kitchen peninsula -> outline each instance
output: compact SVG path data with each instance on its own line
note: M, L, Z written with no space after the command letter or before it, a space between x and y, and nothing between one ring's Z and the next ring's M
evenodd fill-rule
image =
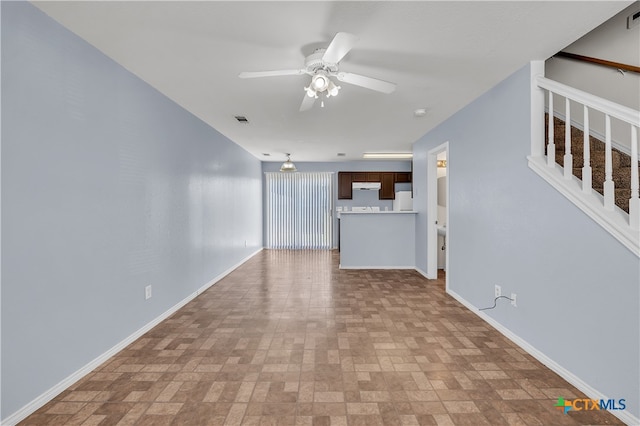
M416 211L410 211L350 212L340 212L340 269L415 269L415 231Z

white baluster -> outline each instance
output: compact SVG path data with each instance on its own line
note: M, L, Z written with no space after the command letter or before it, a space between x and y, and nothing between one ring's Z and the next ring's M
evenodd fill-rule
M605 181L603 186L604 192L604 206L606 210L614 210L615 191L615 187L612 176L613 169L612 164L612 155L611 132L611 121L610 117L607 113L605 117Z
M638 140L637 127L632 125L631 128L631 197L629 201L629 221L631 228L636 230L640 229L640 189L638 163L639 160L638 155Z
M584 109L584 115L583 119L584 123L584 128L583 151L584 161L582 171L582 189L584 193L591 193L592 189L592 170L590 164L590 146L589 123L589 111L587 106L585 104Z
M563 165L564 169L564 179L571 179L573 172L573 161L571 151L571 132L570 109L570 101L568 97L565 100L565 152Z
M555 163L555 157L554 124L553 93L549 90L548 121L548 135L547 158L547 167L554 167Z

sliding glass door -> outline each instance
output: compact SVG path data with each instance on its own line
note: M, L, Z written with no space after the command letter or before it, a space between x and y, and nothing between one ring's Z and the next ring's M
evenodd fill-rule
M277 249L331 249L333 245L332 213L333 187L333 173L266 173L266 247Z

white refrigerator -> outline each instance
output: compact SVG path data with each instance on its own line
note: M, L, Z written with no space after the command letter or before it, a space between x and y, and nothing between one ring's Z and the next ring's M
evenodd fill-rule
M395 193L395 198L393 201L393 211L409 211L413 210L413 206L412 193L411 191L399 191Z

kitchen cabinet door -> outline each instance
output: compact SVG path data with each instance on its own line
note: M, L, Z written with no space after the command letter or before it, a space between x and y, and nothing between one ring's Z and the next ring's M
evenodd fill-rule
M346 172L338 172L338 199L352 199L352 173Z
M381 173L379 172L367 172L367 182L381 182Z
M367 182L368 180L368 173L366 172L353 172L351 173L352 177L352 182Z
M398 183L407 183L412 182L412 179L411 172L396 172L395 175L396 175L395 180Z
M391 200L395 199L395 177L393 172L382 172L381 175L381 188L379 192L379 199L384 200Z

